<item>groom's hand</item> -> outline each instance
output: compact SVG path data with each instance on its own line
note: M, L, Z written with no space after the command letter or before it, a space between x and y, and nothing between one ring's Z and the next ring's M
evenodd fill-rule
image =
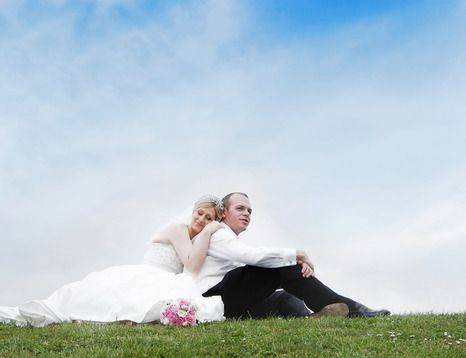
M314 276L314 273L315 269L307 254L304 250L297 250L296 253L296 262L302 266L302 272L304 277ZM307 275L309 272L309 268L310 270L310 276L305 276L305 274Z
M303 277L306 278L313 276L314 276L314 272L312 268L306 263L302 261L298 260L297 263L302 266L301 272Z

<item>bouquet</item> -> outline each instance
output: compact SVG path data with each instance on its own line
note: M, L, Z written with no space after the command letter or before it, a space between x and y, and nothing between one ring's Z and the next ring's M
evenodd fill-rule
M179 299L167 304L166 309L162 313L161 323L166 325L175 326L196 326L196 306L192 304L188 301L184 299Z

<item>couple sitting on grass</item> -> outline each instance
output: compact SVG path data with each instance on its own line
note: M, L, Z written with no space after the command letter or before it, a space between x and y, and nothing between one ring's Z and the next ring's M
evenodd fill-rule
M372 310L353 300L338 294L326 286L314 276L314 267L306 253L301 250L279 248L253 247L238 239L238 235L247 229L251 219L251 205L247 194L236 192L226 195L222 200L211 196L203 197L196 202L189 222L171 223L155 235L141 265L130 265L114 266L102 271L91 273L82 280L63 286L46 299L31 301L17 307L0 307L0 322L14 322L19 325L44 326L51 323L78 321L101 322L129 321L138 323L159 322L168 302L182 298L188 300L197 307L196 317L198 322L219 321L225 318L263 318L271 316L294 317L348 316L353 317L369 317L391 314L386 310Z

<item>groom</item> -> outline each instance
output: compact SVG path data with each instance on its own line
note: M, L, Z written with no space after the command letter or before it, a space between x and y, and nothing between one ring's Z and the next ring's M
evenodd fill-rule
M236 192L229 194L222 199L224 207L223 220L225 228L219 230L212 236L205 261L196 278L198 286L205 297L217 295L221 296L225 306L225 314L226 318L239 317L263 317L265 312L257 307L275 305L276 301L285 298L286 304L281 304L289 314L299 316L305 315L296 297L303 301L314 312L324 312L333 306L337 308L337 315L342 313L342 305L346 310L343 315L349 311L349 316L370 317L391 314L386 310L374 311L359 303L338 294L327 287L313 276L313 266L305 252L301 250L272 248L260 248L248 246L238 239L238 235L247 229L252 211L248 196L243 193ZM284 292L275 291L280 288L284 288ZM294 314L299 311L303 314Z

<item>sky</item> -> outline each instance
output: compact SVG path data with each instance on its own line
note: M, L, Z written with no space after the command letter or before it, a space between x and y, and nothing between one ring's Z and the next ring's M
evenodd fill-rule
M396 313L423 312L460 312L465 310L466 214L466 1L434 1L189 1L59 0L25 1L1 0L0 5L0 301L0 305L16 305L32 299L44 298L60 286L112 265L140 263L152 234L172 217L189 208L199 196L209 193L221 196L232 191L248 192L253 206L253 219L243 238L253 245L290 247L307 250L316 267L316 276L339 292L375 308L384 307Z

